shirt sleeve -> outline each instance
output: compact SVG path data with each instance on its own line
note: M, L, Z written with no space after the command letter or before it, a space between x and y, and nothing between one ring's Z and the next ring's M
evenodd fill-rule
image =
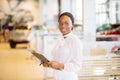
M79 69L80 71L80 69L82 66L82 44L80 40L79 39L76 39L72 40L70 48L70 54L72 55L70 61L64 64L64 69L63 70L70 72L77 72Z

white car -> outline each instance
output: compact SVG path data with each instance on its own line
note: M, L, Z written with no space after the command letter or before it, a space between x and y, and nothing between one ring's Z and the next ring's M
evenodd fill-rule
M11 48L15 48L17 44L24 43L29 43L29 41L28 37L30 36L31 32L30 28L29 30L27 26L23 27L17 27L13 30L10 32L9 43Z

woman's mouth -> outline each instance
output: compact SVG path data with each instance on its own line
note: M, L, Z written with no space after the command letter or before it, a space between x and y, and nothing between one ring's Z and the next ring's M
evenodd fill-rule
M65 32L67 30L65 29L61 29L62 32Z

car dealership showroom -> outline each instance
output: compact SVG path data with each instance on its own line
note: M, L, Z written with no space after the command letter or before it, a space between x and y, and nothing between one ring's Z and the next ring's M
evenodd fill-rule
M120 80L120 0L0 0L0 80Z

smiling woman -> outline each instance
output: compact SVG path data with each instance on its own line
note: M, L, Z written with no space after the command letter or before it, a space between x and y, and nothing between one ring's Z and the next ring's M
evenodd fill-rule
M54 75L55 80L78 80L78 78L76 72L79 72L77 71L81 68L82 64L81 65L82 61L82 49L81 42L76 35L73 34L72 31L73 26L74 22L74 18L72 14L68 12L64 12L66 13L62 13L59 17L59 30L61 31L62 35L57 44L53 49L52 52L53 58L54 59L50 61L46 64L43 64L44 68L45 67L53 68L55 70Z
M61 16L60 14L59 21L59 28L62 34L64 35L69 33L73 28L74 23L74 19L73 15L67 12L63 13Z

